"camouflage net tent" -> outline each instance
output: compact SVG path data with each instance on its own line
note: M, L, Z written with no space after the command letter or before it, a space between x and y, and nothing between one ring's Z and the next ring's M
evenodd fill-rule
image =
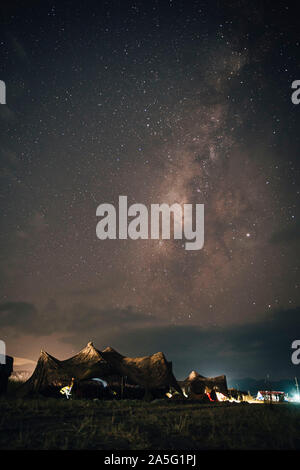
M181 387L190 398L199 399L203 398L204 394L211 394L214 392L219 392L228 397L228 392L226 376L224 375L219 376L215 377L205 377L194 371L192 371L189 375L184 381L180 382Z
M37 393L46 393L64 386L68 385L73 377L75 378L77 383L81 384L94 378L99 378L107 381L109 385L116 383L136 386L143 390L143 394L147 395L157 390L172 387L180 393L182 392L172 372L172 363L167 361L163 353L159 352L150 356L133 358L124 356L111 348L107 348L102 351L97 350L90 341L86 347L74 356L66 360L61 361L42 350L35 369L31 377L20 388L18 392L19 397Z
M182 392L172 372L172 363L167 361L163 353L159 352L149 356L133 358L123 356L110 347L108 347L101 353L104 358L119 375L123 377L127 377L130 383L142 386L147 390L155 388L172 387L180 393Z

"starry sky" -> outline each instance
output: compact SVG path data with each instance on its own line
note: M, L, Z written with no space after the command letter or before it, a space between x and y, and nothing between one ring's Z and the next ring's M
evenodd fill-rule
M230 377L294 377L299 370L291 362L291 342L300 336L299 223L299 108L291 102L291 83L299 78L300 39L293 3L265 1L103 1L65 1L1 1L0 79L6 81L7 105L0 105L0 248L0 334L10 354L36 360L42 347L61 359L70 356L92 339L99 350L109 345L128 355L143 355L162 350L174 365L175 374L182 379L194 368L204 375L226 374ZM96 207L103 202L118 205L118 195L128 195L128 203L205 204L205 242L202 251L186 251L179 240L99 240L96 236Z

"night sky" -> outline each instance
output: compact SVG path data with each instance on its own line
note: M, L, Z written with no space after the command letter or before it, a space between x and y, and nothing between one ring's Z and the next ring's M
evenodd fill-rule
M173 363L175 375L182 379L193 369L206 376L224 373L229 377L262 377L281 378L299 376L300 367L291 365L291 342L300 337L299 240L300 236L299 121L300 106L291 102L291 83L300 78L299 16L290 2L199 1L61 1L1 2L0 79L6 81L7 105L0 105L1 178L0 199L0 337L6 341L8 354L36 360L41 348L62 359L74 354L91 339L100 350L109 345L128 355L143 355L162 350ZM186 251L179 240L99 240L96 236L96 207L103 202L118 205L118 195L128 195L128 203L205 204L205 243L202 251Z

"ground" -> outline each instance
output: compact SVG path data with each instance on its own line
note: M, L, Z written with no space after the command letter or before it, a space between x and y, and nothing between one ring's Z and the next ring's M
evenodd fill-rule
M228 404L202 405L194 403L164 400L149 402L128 400L118 401L53 399L23 399L1 398L0 403L0 449L96 449L115 450L128 449L137 450L142 449L155 450L238 449L300 449L300 406L295 404Z

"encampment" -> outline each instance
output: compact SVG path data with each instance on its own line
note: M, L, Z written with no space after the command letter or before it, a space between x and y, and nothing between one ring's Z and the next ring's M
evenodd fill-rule
M161 391L163 395L171 386L181 394L181 390L172 372L172 363L167 361L163 353L159 352L150 356L133 358L124 356L109 347L101 351L97 350L90 341L77 355L65 360L59 360L42 350L36 366L31 377L18 390L18 396L25 396L39 393L46 395L56 395L59 389L68 385L72 377L76 379L77 390L83 390L93 378L98 378L106 381L109 386L118 390L118 395L124 398L126 386L129 390L135 388L137 393L146 397L155 396ZM89 383L95 388L97 385Z

